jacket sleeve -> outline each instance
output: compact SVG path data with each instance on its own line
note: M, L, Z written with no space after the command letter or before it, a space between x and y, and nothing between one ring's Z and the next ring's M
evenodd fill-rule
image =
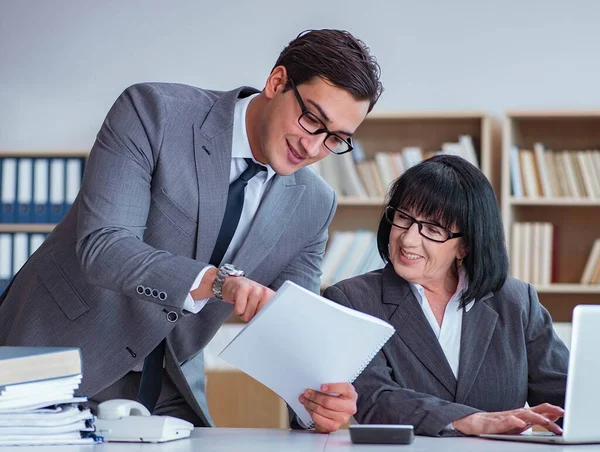
M98 134L87 163L80 193L80 208L78 214L77 237L77 254L85 277L90 284L100 286L133 297L140 297L136 290L140 285L159 288L167 295L163 299L155 298L156 303L181 308L191 285L198 274L207 264L151 247L142 241L150 206L152 176L161 148L165 123L168 119L165 104L156 88L148 84L138 84L129 88L120 95L109 112Z
M386 344L357 379L353 383L358 394L356 419L359 423L370 424L406 424L413 425L416 435L441 436L447 433L443 430L453 421L480 411L468 406L451 402L401 386L394 378L392 369L389 363L386 351L390 344ZM339 287L333 286L325 291L324 296L345 306L355 309L345 293Z
M569 353L565 345L557 336L552 326L552 321L548 312L540 303L536 292L532 286L528 284L529 302L529 310L528 323L526 329L526 340L529 382L528 387L528 405L533 406L547 402L564 408Z

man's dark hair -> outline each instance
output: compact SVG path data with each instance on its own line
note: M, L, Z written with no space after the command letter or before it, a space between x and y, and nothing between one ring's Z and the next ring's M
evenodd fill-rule
M358 101L368 100L370 112L384 89L380 81L380 68L375 58L369 52L369 48L361 41L345 30L325 29L322 30L308 30L301 33L285 47L279 56L275 66L284 66L296 85L310 81L315 77L323 78L334 85L347 91ZM288 80L286 90L292 88Z
M463 237L456 240L463 240L469 251L462 263L468 276L468 290L463 294L461 303L466 304L473 299L479 300L489 292L499 291L507 279L509 264L502 221L496 197L488 180L479 169L461 157L449 155L437 155L410 168L393 183L387 196L385 207L389 206L432 220L449 229L456 227L453 231L465 233ZM385 262L391 261L388 246L391 226L383 216L380 222L377 237L378 251Z

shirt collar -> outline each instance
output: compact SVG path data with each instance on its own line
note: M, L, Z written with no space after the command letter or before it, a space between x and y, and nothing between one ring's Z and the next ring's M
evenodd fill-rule
M232 143L232 158L252 158L256 163L260 163L255 160L253 156L247 134L246 125L246 121L245 120L248 106L251 100L261 93L257 93L244 98L240 98L235 102ZM260 164L266 167L267 171L267 181L276 174L270 165Z
M459 303L461 295L468 289L468 276L464 267L458 267L458 281L457 288L455 292L450 299L449 303L455 302ZM425 298L426 299L423 286L419 284L408 282L411 290L419 302L422 307ZM475 300L471 300L465 307L465 311L467 312L473 307Z

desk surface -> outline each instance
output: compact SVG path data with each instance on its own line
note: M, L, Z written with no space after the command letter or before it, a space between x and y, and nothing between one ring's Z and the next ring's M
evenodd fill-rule
M577 451L581 452L596 451L600 452L600 445L585 445L563 446L500 441L472 438L434 438L417 436L411 445L353 445L350 441L348 429L328 435L311 432L274 429L196 428L189 438L161 444L121 443L106 443L99 445L82 446L14 447L0 447L0 452L12 452L49 451L60 450L70 452L147 452L191 452L201 450L208 450L216 452L227 451L255 451L259 452L278 451L316 451L389 452L393 451L422 452L443 450L450 452L534 452L545 451L560 452Z

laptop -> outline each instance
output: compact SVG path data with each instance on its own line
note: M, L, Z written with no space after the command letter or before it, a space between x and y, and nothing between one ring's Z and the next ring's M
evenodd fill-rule
M573 444L600 443L600 428L598 428L598 408L600 404L600 388L598 384L600 373L600 305L577 305L573 311L572 334L571 347L569 361L562 436L546 432L534 432L515 435L503 434L483 434L479 437L504 440L562 444Z

